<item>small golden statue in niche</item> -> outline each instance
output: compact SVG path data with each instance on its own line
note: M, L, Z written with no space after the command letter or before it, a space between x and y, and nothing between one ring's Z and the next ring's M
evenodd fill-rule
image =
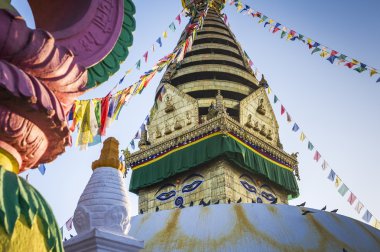
M253 128L252 121L252 116L253 115L249 114L247 119L247 123L246 121L245 126L249 128Z
M173 104L172 98L168 93L165 98L166 107L165 108L165 112L168 113L169 113L175 110L175 108Z
M262 97L259 101L258 107L256 111L260 114L263 115L265 115L266 111L263 104L264 103L264 99Z
M165 128L164 132L167 136L168 135L172 133L172 131L167 123L165 121Z
M260 132L261 135L266 136L266 126L264 125L262 125Z
M272 135L272 131L270 130L268 130L268 134L267 134L266 138L271 141L272 139L273 141Z
M190 112L188 110L186 113L186 124L189 125L192 123L191 116Z
M157 125L155 133L156 137L157 138L161 138L162 136L161 132L158 127Z
M182 128L182 126L179 120L178 119L178 118L175 119L174 130L178 130Z
M209 120L217 116L218 112L215 105L213 101L212 101L208 109L207 120Z
M253 129L256 131L259 131L260 130L258 121L256 121Z

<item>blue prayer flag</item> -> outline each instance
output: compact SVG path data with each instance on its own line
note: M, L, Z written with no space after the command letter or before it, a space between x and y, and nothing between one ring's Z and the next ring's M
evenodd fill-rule
M329 176L328 174L328 179L332 181L336 180L335 179L335 177L336 173L331 169Z
M299 126L295 123L292 129L295 133L296 132L299 130Z
M40 164L38 167L38 169L42 175L44 175L46 171L46 168L44 164Z
M134 140L131 140L130 144L133 150L135 149L135 147Z
M161 47L162 47L162 43L161 38L160 36L156 41L159 45Z
M362 219L368 223L368 221L369 223L372 217L372 215L367 209L362 218Z
M308 148L309 150L313 150L314 148L314 146L309 140L308 144Z

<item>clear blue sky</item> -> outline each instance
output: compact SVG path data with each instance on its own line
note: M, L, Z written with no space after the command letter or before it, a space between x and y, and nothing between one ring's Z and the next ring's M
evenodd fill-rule
M376 216L380 219L379 186L380 169L378 158L380 154L380 117L378 111L380 107L380 84L366 72L360 74L344 67L333 65L316 55L311 56L309 50L303 45L297 42L288 42L279 39L279 34L273 35L251 18L237 13L235 8L226 5L225 9L232 29L238 40L257 66L265 75L274 92L326 160L348 186ZM288 1L278 0L247 0L247 4L286 26L314 39L321 43L379 69L380 21L380 0L317 0L313 1L297 0ZM66 153L47 166L47 173L43 176L36 170L30 172L30 181L45 197L53 209L60 226L73 214L77 202L91 174L91 163L99 157L101 145L82 151L75 147L66 149ZM112 79L95 90L86 94L83 98L100 97L104 96L120 78L121 74L135 64L166 28L169 33L168 39L164 40L164 46L149 57L148 65L142 63L141 72L134 71L124 82L125 86L134 83L142 72L148 70L157 59L170 52L178 40L180 32L170 32L167 27L181 10L180 0L151 1L135 0L137 28L134 34L134 43L130 50L130 55L120 70ZM326 179L327 175L313 160L313 154L298 140L299 136L291 131L291 125L285 122L285 118L280 118L278 104L275 108L280 126L280 137L287 152L300 152L299 160L301 180L299 184L301 196L289 204L296 204L307 200L307 206L314 208L321 208L325 205L330 209L339 208L339 213L355 218L361 218L345 200L337 193L333 183ZM114 136L120 141L121 147L125 148L141 124L153 103L153 96L161 75L157 75L142 95L133 98L128 106L123 109L119 119L108 130L108 136ZM12 2L25 18L30 26L34 25L26 2L19 0ZM137 196L130 194L130 202L133 215L137 214ZM129 185L129 175L125 183Z

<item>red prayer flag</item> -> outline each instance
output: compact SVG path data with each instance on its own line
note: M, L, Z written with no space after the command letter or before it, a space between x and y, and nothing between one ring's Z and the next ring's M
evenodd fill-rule
M350 193L350 197L349 195L348 201L350 204L351 205L355 202L356 198L356 197L351 191Z
M143 56L145 60L146 63L148 59L148 50Z
M273 32L274 33L275 33L281 29L277 27L274 27Z
M179 14L176 18L177 22L178 20L179 26L181 23L181 18Z
M282 104L281 106L281 114L282 116L285 112L285 108Z
M320 160L321 156L321 154L317 151L316 151L314 156L314 160L317 162Z
M73 221L73 217L71 217L66 223L66 227L69 232L72 228Z
M106 134L106 122L108 114L109 107L109 103L111 95L112 94L108 94L106 97L102 98L101 103L101 121L100 130L100 135L103 136Z
M333 56L335 56L339 53L337 51L333 50L332 50L330 55Z

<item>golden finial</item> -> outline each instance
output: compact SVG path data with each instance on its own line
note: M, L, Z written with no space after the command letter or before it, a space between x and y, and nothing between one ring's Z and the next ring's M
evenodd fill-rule
M103 149L102 147L100 158L92 163L92 169L95 170L96 168L103 167L111 167L119 170L123 172L124 172L124 167L122 163L120 161L118 157L119 153L119 143L115 138L111 137L107 139L106 139L103 144Z

